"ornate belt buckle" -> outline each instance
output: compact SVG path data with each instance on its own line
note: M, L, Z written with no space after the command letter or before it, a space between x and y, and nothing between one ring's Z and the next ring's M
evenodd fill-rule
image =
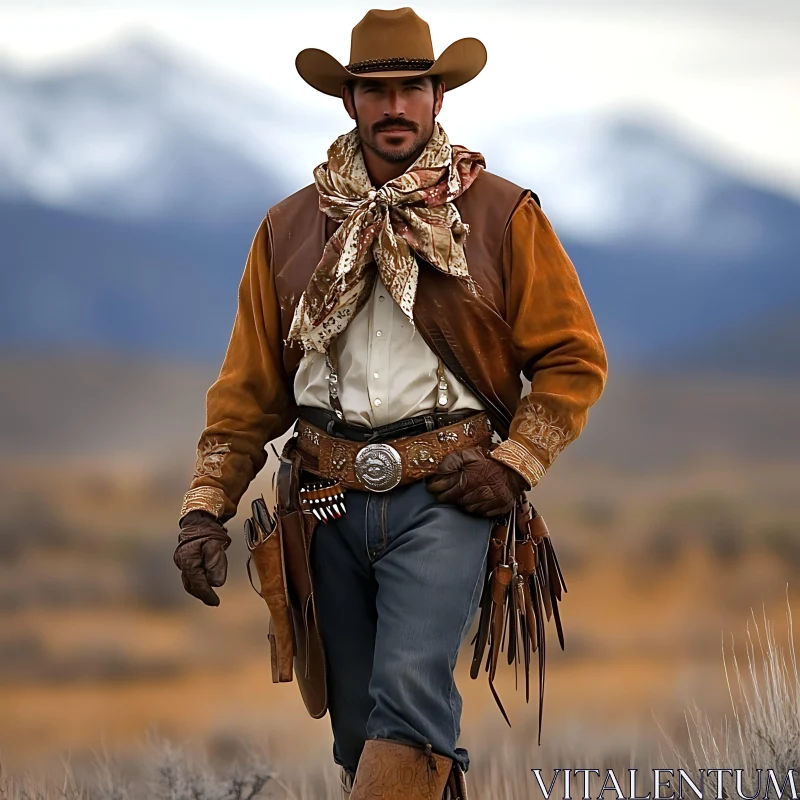
M360 449L356 455L354 465L356 478L370 490L378 492L387 491L395 487L400 483L402 476L402 462L400 454L393 446L383 443L372 443Z

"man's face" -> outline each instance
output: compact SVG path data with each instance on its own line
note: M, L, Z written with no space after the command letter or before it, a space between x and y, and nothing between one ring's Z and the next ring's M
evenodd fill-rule
M363 144L387 162L399 162L416 159L422 151L432 134L436 116L441 109L444 85L440 84L434 92L430 76L409 78L369 79L358 79L351 92L346 86L342 94L344 104L351 118L355 120Z

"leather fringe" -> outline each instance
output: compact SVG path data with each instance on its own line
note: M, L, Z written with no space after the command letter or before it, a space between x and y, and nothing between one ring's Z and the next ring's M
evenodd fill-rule
M554 619L560 646L564 651L564 636L558 605L567 589L546 524L525 495L521 495L514 508L493 530L487 560L486 578L481 596L478 629L471 643L475 647L469 676L474 679L478 677L485 652L489 646L484 668L489 675L490 690L507 724L511 724L494 685L500 653L507 647L507 663L515 667L515 687L518 688L518 665L522 663L525 674L526 704L530 697L530 675L531 652L538 652L539 690L539 716L538 745L541 741L546 659L545 622Z

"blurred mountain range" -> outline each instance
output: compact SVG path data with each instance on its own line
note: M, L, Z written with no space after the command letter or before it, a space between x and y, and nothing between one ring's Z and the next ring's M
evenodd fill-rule
M32 75L0 63L0 274L7 290L0 294L0 345L15 347L90 347L217 364L228 342L244 259L260 219L270 205L309 182L312 168L306 153L319 151L319 118L263 90L241 86L152 41L138 38L118 43L91 58ZM738 179L652 120L593 115L497 127L496 140L484 149L491 169L537 192L577 269L613 363L634 366L661 364L679 369L724 366L735 371L798 372L800 329L800 202Z

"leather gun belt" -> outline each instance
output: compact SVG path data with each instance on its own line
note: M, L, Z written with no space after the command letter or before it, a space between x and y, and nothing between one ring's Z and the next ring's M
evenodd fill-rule
M333 436L302 418L298 420L294 442L304 469L322 477L339 481L344 488L381 492L422 479L436 470L437 466L448 453L468 447L490 446L493 428L486 412L479 412L455 423L415 435L394 438L383 442L364 443Z

